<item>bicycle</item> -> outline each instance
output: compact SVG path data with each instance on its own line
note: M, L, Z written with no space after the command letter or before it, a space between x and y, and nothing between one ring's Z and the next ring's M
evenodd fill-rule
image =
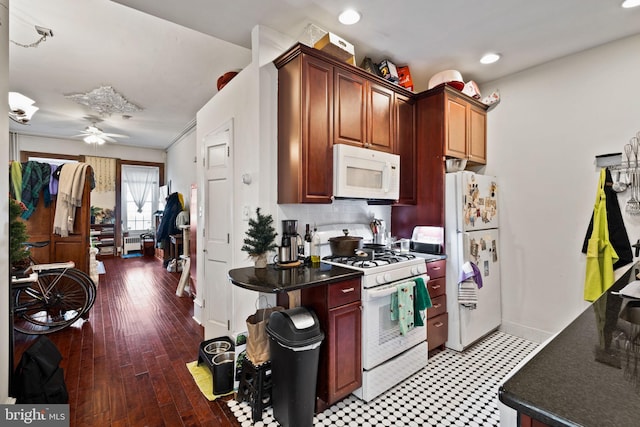
M49 334L61 330L74 323L88 312L94 304L96 295L96 286L92 279L84 272L76 268L73 261L44 264L38 264L30 257L32 263L23 274L12 275L13 307L12 306L13 326L16 331L26 334L35 335ZM24 243L28 248L45 246L50 242Z

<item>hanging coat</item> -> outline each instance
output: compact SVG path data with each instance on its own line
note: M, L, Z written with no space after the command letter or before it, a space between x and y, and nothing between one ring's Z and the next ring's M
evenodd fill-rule
M584 299L592 302L599 298L615 281L613 264L618 260L618 256L609 239L609 233L608 229L606 196L604 191L606 174L605 169L602 169L600 175L599 186L593 212L593 231L587 245L586 271L584 287Z
M613 181L610 170L606 169L606 174L604 191L606 198L606 203L607 219L609 234L609 238L612 245L619 257L618 261L614 263L613 268L616 269L632 262L633 262L633 256L632 249L623 219L616 192L612 188ZM587 253L588 242L593 231L593 213L583 242L582 253Z

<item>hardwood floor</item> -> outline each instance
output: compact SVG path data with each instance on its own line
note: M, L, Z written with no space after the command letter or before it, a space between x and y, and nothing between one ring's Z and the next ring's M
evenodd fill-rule
M203 339L203 328L193 320L193 304L191 298L174 295L180 274L167 272L162 266L162 262L152 257L124 258L115 257L103 259L107 274L101 275L95 304L86 322L47 336L57 345L63 356L62 365L70 398L71 426L209 426L226 427L239 425L223 400L209 402L200 392L184 364L197 359L199 345ZM36 338L15 332L14 364L17 364L23 352Z

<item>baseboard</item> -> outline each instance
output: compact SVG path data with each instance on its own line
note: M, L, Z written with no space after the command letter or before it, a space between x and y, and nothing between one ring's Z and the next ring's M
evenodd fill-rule
M202 321L201 321L203 314L203 301L196 296L193 300L194 306L194 314L192 318L200 325L202 325Z
M553 333L530 327L512 322L505 321L503 320L499 330L505 333L519 337L539 344L544 342L552 336L553 336Z

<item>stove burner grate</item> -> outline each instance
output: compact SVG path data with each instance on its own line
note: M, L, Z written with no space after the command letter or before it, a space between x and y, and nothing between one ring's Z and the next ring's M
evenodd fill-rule
M387 251L380 254L375 252L374 259L370 260L364 260L360 259L356 256L327 256L322 259L324 260L359 268L371 268L393 264L415 259L415 255L406 253L399 253L391 251Z

